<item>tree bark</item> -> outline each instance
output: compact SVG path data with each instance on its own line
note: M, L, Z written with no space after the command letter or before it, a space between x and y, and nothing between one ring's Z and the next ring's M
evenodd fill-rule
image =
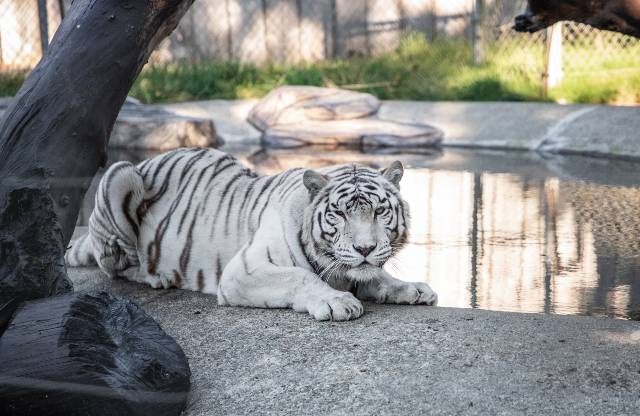
M107 143L117 115L135 78L158 42L172 31L193 0L76 0L61 25L44 57L26 81L0 121L0 306L0 400L0 413L10 415L68 415L93 414L176 415L184 408L189 390L189 365L180 346L137 306L103 292L91 294L74 294L21 304L22 300L59 294L72 290L64 262L64 252L72 234L85 192L98 168L106 162Z
M107 143L117 115L133 82L157 44L173 30L194 0L75 0L55 35L44 57L27 79L0 121L0 303L16 296L27 298L42 297L69 291L72 287L66 276L63 255L72 234L83 197L97 169L106 162Z

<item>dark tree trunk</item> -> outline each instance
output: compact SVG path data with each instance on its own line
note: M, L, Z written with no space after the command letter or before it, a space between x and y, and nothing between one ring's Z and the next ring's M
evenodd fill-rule
M91 414L176 415L184 408L189 388L189 366L180 346L137 306L103 292L95 294L71 294L34 302L20 303L24 300L69 292L73 288L65 273L64 253L73 231L84 194L99 166L105 164L107 143L117 115L135 78L158 42L172 31L193 0L75 0L46 53L0 120L0 415L70 415Z
M28 78L0 121L0 303L16 296L32 298L67 292L72 287L66 276L63 255L72 234L83 197L96 170L105 163L107 142L117 115L133 82L156 45L173 30L193 0L75 0L42 60Z

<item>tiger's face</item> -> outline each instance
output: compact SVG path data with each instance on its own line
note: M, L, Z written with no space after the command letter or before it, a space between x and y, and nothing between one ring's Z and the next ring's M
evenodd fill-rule
M325 279L336 274L345 275L354 280L368 280L373 274L368 272L380 267L404 245L407 237L409 213L408 206L399 193L399 182L403 174L403 168L401 162L395 162L381 173L369 168L353 165L341 166L330 171L325 175L309 170L305 172L303 181L309 191L312 202L305 212L305 248L312 258L317 272Z

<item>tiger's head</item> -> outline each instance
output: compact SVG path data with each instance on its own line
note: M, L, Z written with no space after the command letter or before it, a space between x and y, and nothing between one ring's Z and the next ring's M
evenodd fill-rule
M325 280L336 275L345 276L354 281L365 281L371 278L375 269L383 266L406 242L409 223L409 212L408 205L400 196L399 183L403 175L403 165L398 160L380 172L370 168L354 165L344 165L327 170L325 174L312 170L304 171L303 182L309 193L311 204L305 209L302 242L309 261L319 275Z

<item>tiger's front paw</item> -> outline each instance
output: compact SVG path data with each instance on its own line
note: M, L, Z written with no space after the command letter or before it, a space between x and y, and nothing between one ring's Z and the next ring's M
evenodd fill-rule
M343 321L355 319L361 316L364 311L362 304L357 298L350 293L346 292L338 292L338 294L324 296L311 302L307 307L308 312L317 320L322 320Z
M419 282L407 282L407 283L389 288L386 294L384 303L409 304L422 304L436 307L438 299L437 294L432 290L428 284Z
M431 306L437 306L438 300L438 296L436 292L432 290L432 288L428 284L419 282L417 283L412 283L418 291L420 295L416 304L423 304Z

